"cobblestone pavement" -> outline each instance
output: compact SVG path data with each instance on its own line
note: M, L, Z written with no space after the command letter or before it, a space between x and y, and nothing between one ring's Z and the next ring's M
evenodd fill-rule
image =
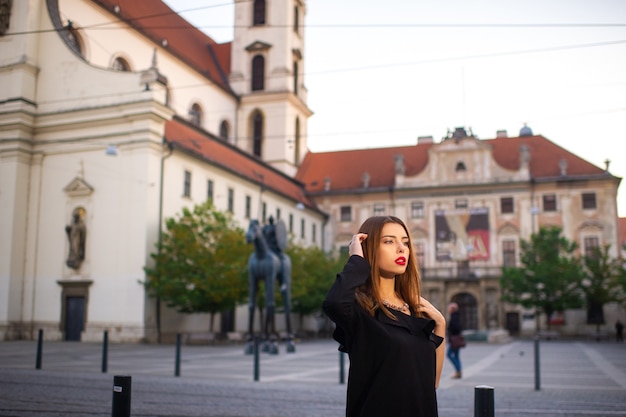
M296 353L286 353L282 347L279 355L259 354L258 380L255 380L254 355L244 355L243 345L181 346L180 375L175 377L176 349L174 345L108 344L106 372L102 372L102 345L93 343L43 342L41 369L36 369L37 342L28 341L0 342L0 416L22 417L91 416L112 416L113 378L117 375L132 376L131 416L281 417L344 416L346 384L341 384L340 357L336 343L330 340L307 340L298 342ZM452 367L446 362L438 394L440 417L483 417L474 409L477 386L493 387L495 415L499 417L537 417L626 416L626 344L588 341L543 341L539 343L539 374L535 372L535 341L517 340L506 344L470 343L461 353L464 368L462 380L452 380ZM348 359L344 357L344 376L347 380Z

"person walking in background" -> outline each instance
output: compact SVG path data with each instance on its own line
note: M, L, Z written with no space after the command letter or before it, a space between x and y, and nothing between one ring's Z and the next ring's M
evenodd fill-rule
M623 333L624 327L620 320L617 320L615 325L616 333L616 341L619 342L623 343L624 339L623 337Z
M350 366L348 381L346 417L438 417L436 391L445 358L444 338L446 329L445 317L429 302L421 296L420 277L409 231L403 221L393 216L374 216L365 221L349 243L349 258L323 302L323 310L336 325L333 337L339 342L341 351L348 353Z
M466 344L462 332L463 328L461 322L458 304L453 302L448 305L448 311L449 317L447 331L447 335L449 342L447 353L447 356L455 368L455 372L452 377L454 379L460 379L462 376L462 367L460 357L460 349Z

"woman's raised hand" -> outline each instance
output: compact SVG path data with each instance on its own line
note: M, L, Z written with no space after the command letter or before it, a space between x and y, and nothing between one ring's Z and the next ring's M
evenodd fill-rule
M362 242L367 238L367 234L363 233L356 233L352 238L349 243L349 256L356 255L364 257L363 253Z

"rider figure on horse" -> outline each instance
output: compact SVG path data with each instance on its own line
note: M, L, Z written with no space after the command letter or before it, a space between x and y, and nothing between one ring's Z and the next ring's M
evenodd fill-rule
M278 254L282 253L282 249L279 247L276 234L276 225L274 224L274 220L273 216L269 216L269 223L263 227L263 233L267 241L270 248L274 253Z
M284 238L282 237L285 236L286 238L286 233L282 230L277 233L277 225L275 224L273 216L270 216L268 220L268 224L263 226L262 231L265 238L271 251L276 254L281 262L281 268L284 261L283 255L285 257L283 250L287 241L283 242ZM283 274L279 274L278 277L281 292L284 289Z

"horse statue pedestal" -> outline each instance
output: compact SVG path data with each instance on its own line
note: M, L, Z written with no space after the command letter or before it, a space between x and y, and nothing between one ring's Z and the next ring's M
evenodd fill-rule
M247 243L254 243L254 251L250 256L248 264L250 290L249 295L249 308L248 337L245 349L246 354L254 354L254 316L256 304L256 298L260 282L264 281L265 293L265 306L266 310L265 319L261 318L261 334L262 352L273 354L279 354L277 333L275 329L275 308L274 285L277 280L279 284L279 288L284 304L287 332L286 349L289 354L295 352L290 317L290 297L291 259L282 251L286 248L287 236L286 229L281 219L275 226L270 216L270 224L262 229L257 219L251 219L246 236ZM268 236L271 243L268 243Z

